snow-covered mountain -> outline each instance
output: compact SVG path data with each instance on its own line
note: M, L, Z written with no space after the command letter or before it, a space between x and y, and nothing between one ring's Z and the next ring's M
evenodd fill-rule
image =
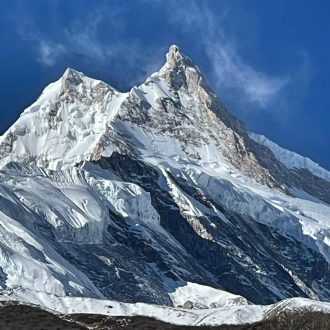
M263 137L246 131L244 124L228 111L207 85L199 69L175 46L170 46L164 66L140 85L123 94L103 82L89 78L73 69L67 69L61 79L47 86L37 101L24 111L18 120L0 139L0 285L4 291L14 296L23 291L27 293L22 301L36 302L33 294L107 299L130 303L140 302L171 306L188 306L192 308L219 308L232 301L260 304L274 303L286 298L301 297L330 302L330 173L310 160L280 147ZM208 301L204 299L215 296L213 290L223 290L243 297Z

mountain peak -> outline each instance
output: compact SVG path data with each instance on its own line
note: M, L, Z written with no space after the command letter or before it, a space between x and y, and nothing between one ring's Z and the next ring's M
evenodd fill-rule
M176 52L180 51L179 46L178 46L174 44L172 44L169 48L169 52Z
M179 47L176 45L171 45L166 55L167 62L171 62L172 60L179 61L177 60L181 60L185 57L184 56L181 52Z
M169 83L176 91L183 87L187 88L190 80L198 81L201 76L198 68L194 64L191 59L183 54L178 46L174 45L171 45L166 55L166 61L165 65L161 68L160 73Z
M195 67L191 59L182 53L180 49L177 45L171 45L166 55L166 62L167 66L171 68L184 67Z
M80 72L68 67L65 71L61 79L64 86L62 87L67 87L70 85L78 86L81 82L82 83L84 75Z
M61 84L61 86L60 95L69 94L75 94L79 90L81 93L83 88L86 84L90 78L86 77L83 73L78 71L71 68L67 68L64 72L64 73L60 80Z

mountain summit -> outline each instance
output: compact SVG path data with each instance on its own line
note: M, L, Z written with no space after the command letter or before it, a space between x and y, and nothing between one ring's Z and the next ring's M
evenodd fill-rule
M0 284L2 289L25 301L45 301L44 296L96 298L198 308L221 307L225 301L231 304L272 303L291 297L302 297L330 301L330 173L310 160L280 147L264 137L248 132L244 124L231 113L206 83L202 74L189 58L182 54L177 46L170 46L164 66L140 84L124 94L105 83L88 77L72 69L67 69L59 80L47 86L37 101L25 110L17 121L0 139L0 268ZM202 292L210 292L209 299L201 298Z

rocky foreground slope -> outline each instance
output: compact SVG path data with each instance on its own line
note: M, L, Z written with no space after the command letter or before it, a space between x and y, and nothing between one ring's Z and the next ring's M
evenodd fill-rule
M49 308L41 294L63 297L70 296L113 300L129 303L141 302L174 307L198 309L222 308L226 305L271 304L286 298L299 297L323 301L330 301L330 173L310 160L281 148L265 138L248 132L242 122L229 112L207 85L198 68L175 46L170 46L164 66L141 85L124 94L103 82L89 78L69 68L60 79L47 87L36 102L24 111L18 120L0 139L0 282L3 297L17 296L19 301L38 303Z
M263 320L249 324L224 325L212 326L202 325L198 326L176 325L153 318L145 316L111 316L87 314L76 314L66 315L52 312L41 309L37 306L31 305L18 304L14 302L7 302L0 304L0 325L1 329L12 330L24 330L28 329L41 330L56 330L60 329L73 330L93 329L104 330L128 329L143 330L149 329L168 330L186 330L190 329L213 330L253 330L257 329L270 330L279 330L288 329L293 330L312 329L325 330L330 328L330 315L323 312L313 311L302 311L298 312L286 311L271 314Z

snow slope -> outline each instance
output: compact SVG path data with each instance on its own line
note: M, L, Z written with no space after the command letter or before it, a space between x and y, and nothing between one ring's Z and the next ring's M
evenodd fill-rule
M97 147L100 140L107 130L107 125L115 116L121 103L125 96L103 82L86 77L84 74L68 68L60 79L46 87L37 101L25 110L17 121L0 139L2 154L8 156L0 161L0 166L9 161L19 161L31 163L53 169L64 168L91 157Z
M253 133L249 133L249 137L255 141L265 146L271 150L275 155L277 159L291 169L307 169L315 175L324 179L330 182L330 172L319 165L310 159L302 156L296 153L283 148L266 138L265 136Z
M94 314L98 314L110 316L145 316L155 318L165 322L179 325L198 326L206 325L213 326L223 324L230 324L232 325L259 322L267 318L267 315L274 310L297 312L317 311L330 314L330 304L317 302L308 299L298 298L288 299L277 304L265 306L251 305L244 304L226 305L225 301L227 298L228 294L224 292L218 291L217 296L223 299L222 307L207 309L194 309L190 310L179 308L172 308L141 303L132 304L122 303L116 301L100 300L87 298L65 297L60 297L39 292L20 291L15 293L4 294L0 296L0 301L12 300L25 303L27 302L38 305L49 310L65 314L87 313Z
M210 287L205 286L195 283L188 282L186 285L177 287L174 292L169 294L172 300L175 307L183 306L189 302L191 307L198 309L213 308L217 308L229 306L244 305L248 305L249 303L246 299L241 296L231 294L227 292L223 291Z

